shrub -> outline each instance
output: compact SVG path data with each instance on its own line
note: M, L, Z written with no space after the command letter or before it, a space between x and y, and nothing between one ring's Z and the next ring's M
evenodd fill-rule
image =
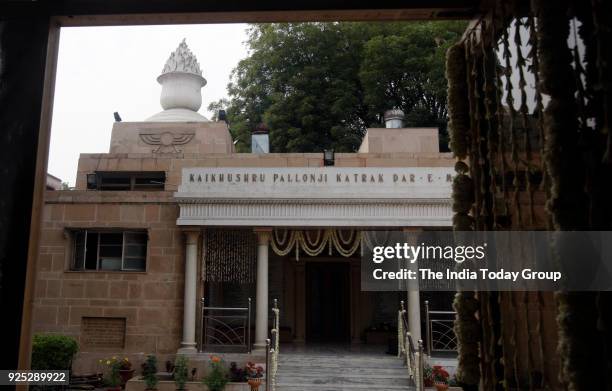
M120 360L115 356L108 359L100 359L98 363L105 365L108 369L105 374L104 380L105 384L111 387L118 387L121 383L121 378L119 372L122 366L122 360Z
M225 387L228 381L228 374L220 358L216 356L211 356L210 366L211 370L208 375L204 377L203 382L208 388L211 391L222 391Z
M142 365L142 370L143 380L145 381L147 389L155 389L158 382L157 373L157 358L153 355L148 355L145 361Z
M185 384L188 378L188 361L186 357L182 355L177 355L174 369L174 373L173 375L177 390L185 390Z
M78 350L78 345L75 339L64 335L44 334L36 334L33 339L32 352L32 361L31 363L32 369L41 370L70 370L73 358Z

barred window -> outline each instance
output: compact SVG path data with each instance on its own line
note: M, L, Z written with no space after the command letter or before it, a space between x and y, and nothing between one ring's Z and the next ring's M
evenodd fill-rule
M73 262L71 266L71 270L126 271L146 271L147 231L115 231L93 230L78 230L74 232L74 253Z
M106 172L96 171L95 173L87 175L87 190L117 191L163 191L164 189L166 178L165 172L124 172L120 171L114 172Z

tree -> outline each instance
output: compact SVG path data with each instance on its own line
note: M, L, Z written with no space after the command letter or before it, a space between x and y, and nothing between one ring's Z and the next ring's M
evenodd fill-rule
M248 43L250 55L233 70L228 90L229 102L213 102L208 109L213 110L225 107L232 132L239 140L238 150L249 150L250 132L261 122L265 122L270 130L271 149L275 152L312 152L332 148L340 152L348 152L356 150L367 127L382 127L382 113L391 108L401 108L407 115L406 126L439 126L445 132L446 114L446 82L444 76L444 54L447 47L458 40L466 25L462 22L421 22L417 23L293 23L257 24L250 26Z

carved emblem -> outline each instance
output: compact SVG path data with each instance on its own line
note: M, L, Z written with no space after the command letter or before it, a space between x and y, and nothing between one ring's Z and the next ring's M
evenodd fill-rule
M140 133L139 135L142 141L146 144L157 147L151 152L155 153L174 152L182 152L176 148L179 145L185 145L193 139L195 133L181 133L164 132L160 133Z

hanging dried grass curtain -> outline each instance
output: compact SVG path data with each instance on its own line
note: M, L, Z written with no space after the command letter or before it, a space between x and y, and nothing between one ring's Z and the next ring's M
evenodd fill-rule
M447 68L451 147L459 161L453 190L455 230L546 229L564 230L612 228L612 188L610 184L612 139L609 125L612 52L610 48L612 9L607 1L536 0L528 1L490 1L489 9L480 20L474 21L461 42L448 52ZM604 373L612 367L611 318L609 314L610 296L605 294L557 293L555 302L551 294L539 292L462 292L457 295L456 306L459 314L455 329L461 342L458 376L475 390L480 382L485 389L595 389L599 380L591 373ZM557 328L559 333L560 365L553 358ZM607 377L598 387L611 387ZM480 336L471 333L480 322ZM554 325L555 311L558 324Z
M310 256L316 256L322 254L326 248L330 257L334 250L341 255L345 257L350 257L360 248L361 242L361 232L354 230L326 229L322 230L297 230L275 229L272 234L271 247L274 252L278 255L283 256L287 255L293 251L297 260L299 260L300 252L303 252Z
M255 234L250 230L209 230L205 232L203 242L203 265L202 269L203 279L208 282L232 282L246 284L255 282L255 271L257 256L257 247Z

